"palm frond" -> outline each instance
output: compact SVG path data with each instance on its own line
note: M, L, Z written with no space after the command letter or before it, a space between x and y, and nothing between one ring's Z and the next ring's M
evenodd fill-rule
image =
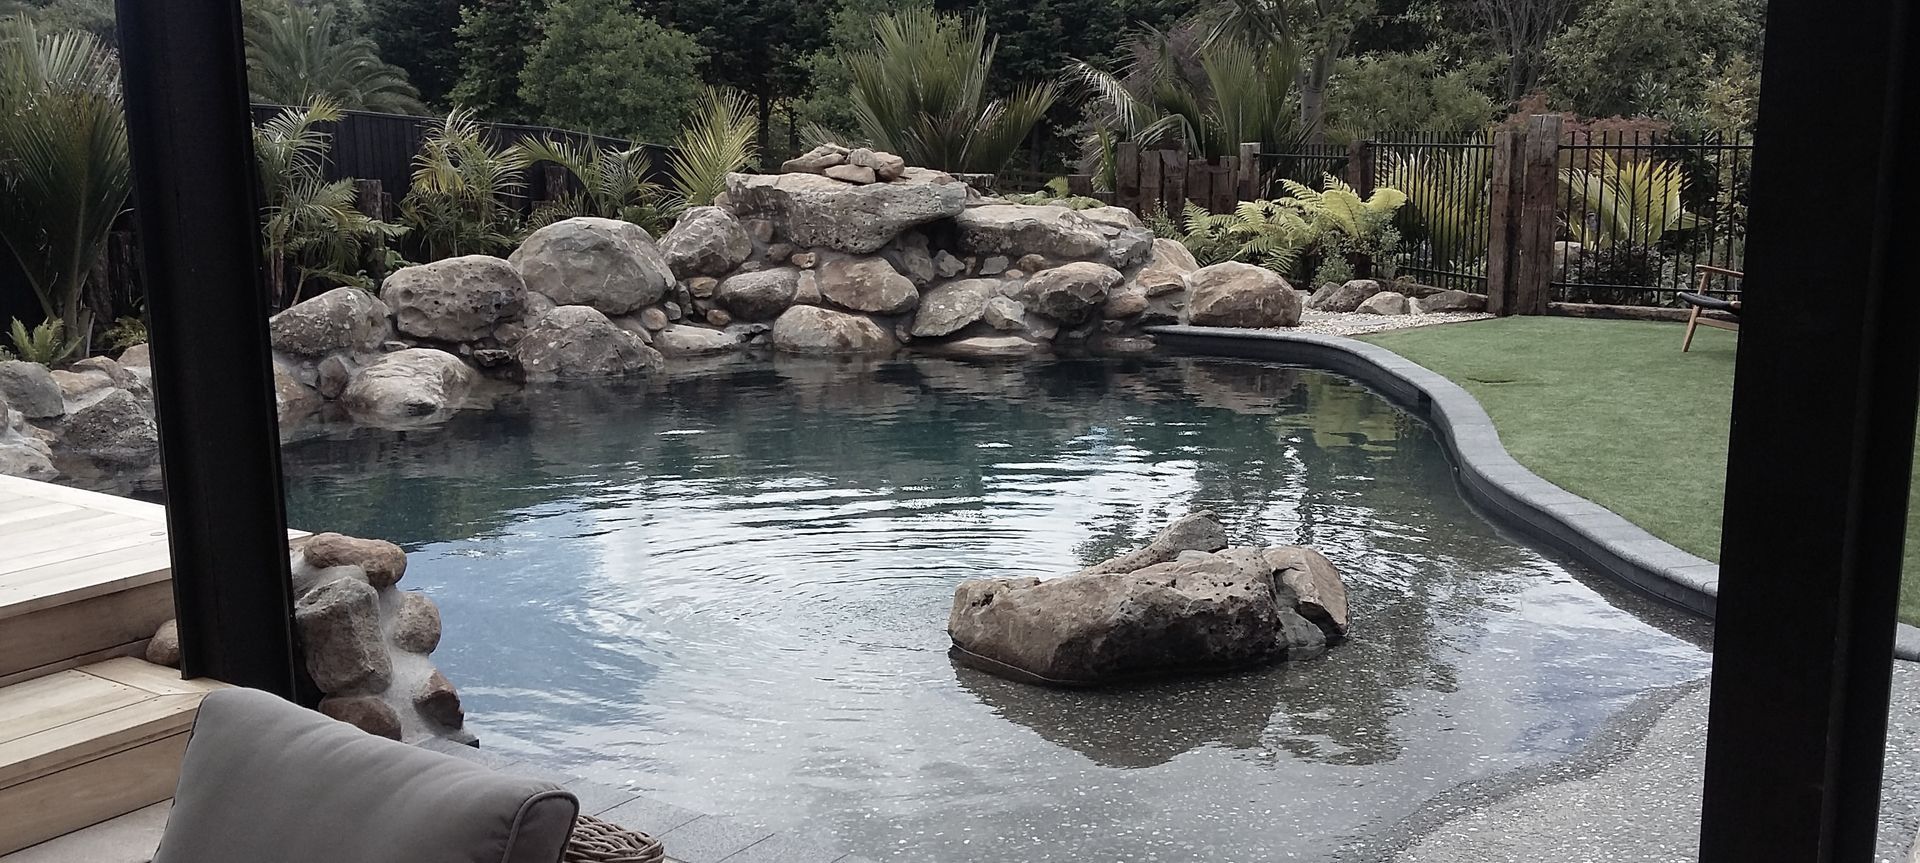
M678 149L668 158L670 183L683 206L706 206L725 190L726 174L741 170L757 155L756 133L757 125L751 100L745 94L729 89L705 85L698 101L699 107L677 140Z

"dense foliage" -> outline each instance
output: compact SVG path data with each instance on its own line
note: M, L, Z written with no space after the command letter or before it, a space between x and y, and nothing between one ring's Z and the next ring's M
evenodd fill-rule
M705 53L691 37L666 28L634 10L626 0L555 0L539 19L540 38L521 73L520 98L541 124L645 141L666 141L676 132L681 118L694 108L700 85L696 70Z

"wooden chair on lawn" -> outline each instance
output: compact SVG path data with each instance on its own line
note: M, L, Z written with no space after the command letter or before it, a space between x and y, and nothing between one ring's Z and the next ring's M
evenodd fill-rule
M1698 279L1695 292L1678 292L1678 299L1689 306L1690 310L1682 346L1683 353L1689 350L1697 327L1704 326L1738 332L1739 327L1738 318L1741 306L1740 300L1713 296L1709 291L1709 281L1716 277L1736 281L1743 278L1743 272L1705 264L1696 264ZM1734 319L1728 320L1705 316L1708 311L1722 312ZM1722 288L1717 293L1728 294L1736 292L1730 288Z

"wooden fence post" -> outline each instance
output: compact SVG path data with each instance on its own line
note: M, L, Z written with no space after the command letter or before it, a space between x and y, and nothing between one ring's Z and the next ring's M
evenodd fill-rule
M1522 168L1524 182L1519 209L1512 314L1541 315L1546 313L1551 290L1552 268L1551 263L1559 195L1558 158L1564 120L1557 114L1542 114L1529 118Z
M1138 154L1140 198L1140 212L1143 217L1153 212L1164 212L1162 182L1163 160L1159 150L1146 150Z
M550 202L559 200L565 196L569 190L569 174L564 167L554 164L544 164L542 172L542 202Z
M388 220L387 201L383 188L383 181L379 179L355 179L354 183L355 189L355 208L369 217L383 221Z
M1374 145L1371 140L1356 140L1349 145L1344 181L1355 190L1358 195L1365 198L1371 195L1375 185Z
M1236 183L1236 200L1245 201L1257 200L1261 195L1260 180L1260 160L1259 156L1261 145L1257 142L1248 142L1239 144Z
M1086 174L1068 174L1067 178L1069 196L1092 197L1094 193L1093 176Z
M1123 141L1116 144L1115 155L1115 175L1114 188L1116 205L1132 211L1141 216L1146 215L1141 196L1141 161L1138 143L1130 141Z
M1489 242L1486 259L1487 308L1490 313L1502 316L1514 314L1514 256L1517 234L1518 193L1522 187L1519 154L1526 136L1525 130L1502 129L1495 132L1492 140L1489 188Z
M1162 150L1160 154L1162 163L1161 194L1162 205L1166 213L1177 221L1184 209L1187 199L1187 170L1188 156L1184 151L1170 150Z

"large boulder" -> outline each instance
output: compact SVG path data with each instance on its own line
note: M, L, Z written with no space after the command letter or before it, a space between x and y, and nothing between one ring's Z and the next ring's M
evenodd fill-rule
M527 288L551 298L558 306L577 305L590 306L607 315L624 315L660 301L675 284L667 260L645 230L627 221L590 217L574 217L542 227L527 238L509 259L524 278Z
M1326 634L1294 611L1292 597L1276 587L1274 568L1259 549L1227 549L1220 552L1186 551L1173 560L1122 573L1079 574L1052 579L977 579L964 582L957 588L948 627L961 660L1016 679L1055 685L1091 685L1186 672L1209 672L1317 655L1326 647Z
M1186 289L1188 275L1199 269L1199 265L1189 250L1178 241L1161 238L1153 241L1148 259L1129 280L1133 284L1139 286L1149 298Z
M65 402L61 386L45 365L21 360L0 361L0 397L29 419L43 419L61 416L65 411Z
M811 306L793 306L783 313L773 326L771 339L774 349L789 353L823 355L866 354L889 353L897 349L898 343L887 329L866 316Z
M1094 575L1129 572L1176 559L1181 553L1190 551L1215 552L1227 547L1228 541L1225 528L1211 511L1199 511L1177 519L1166 527L1145 546L1081 570L1078 575Z
M45 442L34 436L8 426L4 418L0 418L0 476L13 476L46 481L50 481L59 475L51 460L51 450ZM6 410L4 398L0 398L0 417L4 417Z
M1455 290L1442 290L1410 301L1411 311L1416 313L1485 312L1488 298L1484 295Z
M472 387L475 375L469 367L453 354L429 348L409 348L386 354L356 373L341 395L341 401L352 415L359 419L376 423L434 417L458 407Z
M900 314L913 309L920 297L912 280L898 271L883 258L842 255L830 255L821 259L816 267L816 282L821 295L827 301L848 310L887 315Z
M1028 280L1023 292L1026 309L1069 325L1082 323L1093 318L1103 306L1110 290L1122 280L1122 274L1111 267L1091 262L1077 262L1041 271Z
M481 255L469 255L403 268L389 275L382 284L380 298L392 312L398 329L406 335L444 342L470 342L490 335L497 324L519 318L527 299L527 288L518 271L507 260Z
M991 279L968 279L940 285L921 296L911 329L912 336L923 338L947 336L983 318L989 300L996 297L1000 281Z
M872 254L908 228L961 214L967 202L967 186L949 177L921 177L910 170L902 180L856 185L809 173L769 175L728 174L725 206L737 217L768 219L786 241L802 247L823 247L853 254Z
M1286 279L1266 268L1238 262L1225 262L1197 270L1188 277L1189 296L1185 313L1188 323L1203 326L1240 327L1289 327L1298 325L1301 313L1301 300Z
M771 321L795 301L802 270L789 266L735 274L724 279L715 290L714 298L736 318L746 320Z
M394 586L404 577L407 564L404 550L390 541L355 537L325 531L297 541L296 548L305 562L316 569L328 569L344 566L356 567L361 578L377 589Z
M1328 283L1321 286L1310 295L1305 304L1305 308L1317 311L1340 313L1356 312L1365 301L1382 291L1382 287L1378 281L1370 279L1354 279L1341 284Z
M1349 606L1344 581L1332 563L1317 550L1305 547L1277 547L1266 550L1267 561L1274 566L1274 576L1279 586L1292 593L1298 613L1321 628L1330 637L1344 637L1349 627Z
M740 349L741 343L737 337L724 331L705 327L685 325L670 325L655 333L653 347L666 357L696 356L731 352Z
M1399 316L1409 314L1409 299L1402 293L1391 291L1382 291L1373 295L1359 305L1355 312L1366 314Z
M915 344L917 350L938 356L974 359L996 359L1019 358L1048 353L1053 349L1051 343L1028 332L998 332L990 331L974 335L966 335L946 341Z
M745 261L753 250L752 242L739 220L719 207L705 206L688 209L670 230L663 235L658 244L674 276L679 280L702 275L717 276L727 273Z
M107 394L69 416L61 424L60 446L64 450L108 462L130 464L147 464L157 455L159 445L156 426L146 410L134 396L124 390L112 389Z
M383 640L378 591L364 581L352 578L337 578L313 588L297 599L294 614L307 669L318 689L330 695L379 693L391 684L394 664Z
M275 350L302 357L323 357L337 352L356 353L375 353L390 334L389 310L385 303L367 292L351 287L339 287L294 305L272 316L269 322L271 344Z
M646 344L640 337L617 326L598 310L582 305L564 305L555 308L531 323L526 333L515 345L512 354L529 380L548 380L628 376L658 369L663 365L661 355Z
M959 230L959 244L964 253L1016 257L1033 254L1057 261L1102 257L1108 252L1108 239L1097 224L1076 211L1056 206L1008 204L1004 203L970 207L953 219Z

